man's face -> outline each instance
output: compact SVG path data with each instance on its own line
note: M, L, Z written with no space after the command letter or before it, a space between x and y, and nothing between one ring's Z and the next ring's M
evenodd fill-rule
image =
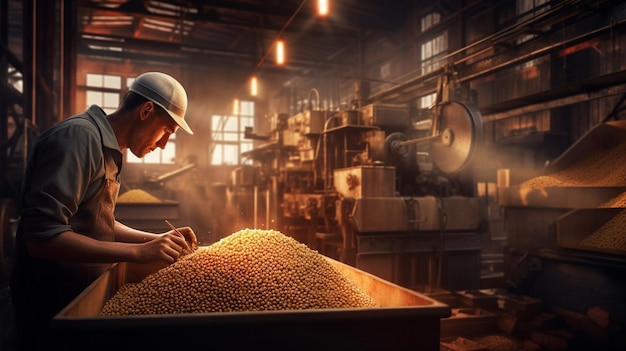
M130 140L130 149L136 157L144 157L147 153L159 148L164 149L171 135L177 130L178 126L172 118L162 109L149 102L141 108L142 120L139 128L133 133L132 140Z

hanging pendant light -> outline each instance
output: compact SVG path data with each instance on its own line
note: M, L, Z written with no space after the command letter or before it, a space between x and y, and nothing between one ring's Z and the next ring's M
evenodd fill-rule
M283 65L285 62L285 45L283 40L282 39L278 39L276 45L276 63L279 65Z
M329 0L318 0L317 3L317 11L318 15L324 17L328 15L329 15Z
M257 96L258 94L258 84L257 77L255 76L253 76L250 81L250 95L253 96Z

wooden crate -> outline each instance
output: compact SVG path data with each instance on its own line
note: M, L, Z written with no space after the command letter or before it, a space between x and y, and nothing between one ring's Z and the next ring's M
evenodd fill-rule
M59 348L66 350L120 350L120 348L138 350L171 350L183 348L187 350L205 350L219 345L223 349L340 350L439 350L440 319L450 316L450 308L442 303L411 290L399 286L357 269L334 260L327 260L376 300L382 306L374 308L334 309L184 314L111 317L98 316L106 301L124 284L137 281L160 268L156 265L142 265L123 263L116 264L93 283L53 319L52 326L62 342Z

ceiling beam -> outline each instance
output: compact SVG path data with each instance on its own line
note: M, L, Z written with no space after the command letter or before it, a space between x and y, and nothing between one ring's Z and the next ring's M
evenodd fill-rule
M135 17L150 17L178 21L183 20L197 23L201 23L237 29L256 30L265 32L278 33L291 15L286 16L280 15L280 18L270 21L264 16L277 16L266 9L259 9L258 12L252 11L248 14L258 17L258 21L242 20L227 20L215 15L209 15L186 13L176 16L151 12L133 7L118 9L90 3L86 3L80 2L78 7L92 11L98 11L100 15L107 14L114 16L127 15L131 15ZM355 26L346 25L336 21L331 22L322 20L318 21L311 17L306 18L294 18L291 26L285 29L285 33L297 35L301 32L304 27L307 31L307 35L316 36L326 36L330 27L335 35L345 36L355 38L359 29L370 30L381 30L377 28L359 28ZM237 11L246 12L238 9Z

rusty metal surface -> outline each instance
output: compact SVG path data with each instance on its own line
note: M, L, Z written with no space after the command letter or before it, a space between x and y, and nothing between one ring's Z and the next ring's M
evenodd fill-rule
M382 104L378 103L364 106L359 108L360 124L365 125L400 127L406 126L409 122L409 109L407 105Z
M396 196L395 179L395 168L386 166L357 166L353 167L335 169L333 180L336 191L343 196L358 199L369 197L373 197L377 198L384 197L392 197Z
M479 199L475 198L456 196L438 199L432 196L425 196L421 197L409 198L405 197L369 198L356 199L352 215L355 227L360 232L391 232L438 231L442 228L440 207L446 217L446 222L443 229L447 231L472 230L477 230L481 222Z

